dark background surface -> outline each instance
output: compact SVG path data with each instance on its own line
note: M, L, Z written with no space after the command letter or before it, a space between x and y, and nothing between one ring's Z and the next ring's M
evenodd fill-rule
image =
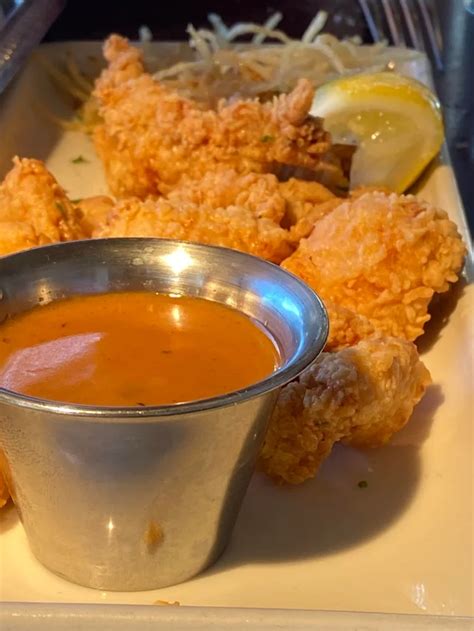
M133 0L126 2L107 0L69 0L64 11L46 35L45 40L102 39L112 32L117 32L136 39L140 25L147 25L151 30L155 39L170 40L186 39L185 29L189 22L197 26L207 25L207 13L218 12L228 24L242 20L261 22L278 9L285 16L279 26L291 36L300 36L319 8L329 11L329 18L325 30L340 36L359 34L367 43L372 41L357 0L276 0L270 3L246 0L216 0L212 2L185 0L172 0L168 2L145 0ZM472 233L474 226L474 15L465 9L463 0L434 0L437 6L443 38L443 70L434 74L438 92L443 105L447 139L452 159Z

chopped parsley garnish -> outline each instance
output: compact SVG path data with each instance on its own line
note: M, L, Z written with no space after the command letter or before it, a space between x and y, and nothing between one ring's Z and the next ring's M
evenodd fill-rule
M85 159L82 155L80 155L70 161L74 164L77 164L88 163L89 161Z
M57 202L57 200L55 203L56 207L63 216L64 217L68 216L66 210L64 206L61 202Z
M263 135L261 138L261 142L266 143L270 142L274 140L274 137L271 135Z
M361 488L367 488L368 486L368 482L366 480L362 480L358 482L358 487Z

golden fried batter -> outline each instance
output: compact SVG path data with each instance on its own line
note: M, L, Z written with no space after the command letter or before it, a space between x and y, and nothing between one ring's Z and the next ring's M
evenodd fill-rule
M184 178L166 197L173 202L187 201L200 205L215 207L241 206L251 211L256 218L267 218L286 228L290 228L290 240L297 245L300 239L308 235L314 227L314 223L332 209L333 205L329 206L328 202L341 201L320 183L292 178L282 183L272 174L251 173L240 174L233 169L219 169L205 174L202 178L194 180Z
M105 226L94 233L95 237L116 237L120 236L133 237L159 237L185 240L228 247L253 254L277 263L284 259L292 250L289 233L267 217L257 218L249 209L239 206L231 206L224 208L213 208L208 206L182 202L174 203L164 198L141 200L133 197L118 203L114 208Z
M195 180L185 178L164 198L149 199L143 202L135 198L125 199L118 203L106 196L91 197L72 203L42 162L34 160L18 160L0 188L0 220L4 212L3 231L0 240L4 253L55 241L97 236L151 236L175 238L225 246L252 253L278 263L290 255L298 241L297 234L307 234L312 225L308 223L304 213L311 214L319 199L333 197L321 184L293 181L281 184L273 174L239 173L232 169L222 169L206 173L203 178ZM281 227L293 208L300 204L299 221L290 231ZM8 216L14 220L5 221Z
M79 214L67 197L65 193L40 160L15 158L13 167L0 185L0 256L19 250L48 243L78 239L84 236Z
M260 468L277 482L298 484L315 475L321 462L328 456L334 444L343 439L353 445L373 447L383 445L408 422L415 405L421 398L430 380L430 374L419 358L414 343L388 337L363 340L355 346L335 353L322 353L315 363L296 380L282 388L260 456Z
M233 169L222 169L215 171L210 171L201 178L195 180L185 179L165 197L176 206L182 202L188 202L196 205L215 209L233 206L243 207L250 211L257 219L266 218L280 224L286 212L286 199L281 193L281 185L273 174L258 174L254 173L240 174Z
M280 183L279 189L287 203L287 217L290 225L294 225L303 219L310 220L312 224L326 213L318 210L323 202L338 199L330 190L321 184L314 181L302 180L295 178L290 178L289 180Z
M91 237L94 231L102 227L105 223L109 214L115 205L114 199L106 196L95 196L88 198L83 198L75 204L80 214L80 222L86 237Z
M283 267L304 279L324 299L367 318L377 330L387 334L413 340L423 333L423 327L430 318L427 307L434 294L447 291L450 283L455 283L463 264L465 248L456 226L444 212L410 196L400 196L378 192L367 192L353 199L344 201L316 223L309 238L303 239L295 253L282 263Z
M380 335L375 329L372 323L365 317L329 301L324 302L328 314L329 324L329 332L326 344L325 349L329 351L340 350L349 346L353 346L362 340L370 337L373 338Z
M104 53L109 64L97 81L94 93L99 103L99 109L103 122L95 130L95 143L97 151L104 164L111 191L118 197L132 196L145 197L150 194L167 193L178 184L183 176L193 179L201 178L206 172L220 168L233 168L239 172L268 172L273 170L275 163L316 170L330 152L331 146L329 134L323 130L320 119L309 116L314 91L310 83L302 78L291 94L278 96L271 102L261 103L257 100L220 102L216 110L205 110L196 103L180 96L144 72L141 52L130 46L127 40L114 34L105 43Z

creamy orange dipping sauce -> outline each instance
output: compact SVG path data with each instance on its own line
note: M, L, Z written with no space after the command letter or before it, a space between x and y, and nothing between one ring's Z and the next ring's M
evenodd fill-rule
M233 309L204 299L159 295L147 292L128 292L75 297L55 302L14 317L0 326L0 386L24 394L50 400L91 405L134 406L169 404L211 397L242 388L263 379L275 370L279 362L278 350L265 332L248 317Z

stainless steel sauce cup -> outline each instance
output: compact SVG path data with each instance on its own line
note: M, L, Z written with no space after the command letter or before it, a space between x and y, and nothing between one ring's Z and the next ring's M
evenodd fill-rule
M237 251L182 242L154 239L109 239L64 243L25 251L0 259L0 319L48 302L75 295L127 290L141 290L201 297L229 305L259 321L275 339L283 359L280 368L264 380L242 390L209 399L175 405L140 408L94 407L41 400L0 389L0 441L8 466L7 477L33 552L46 567L71 581L103 590L145 590L182 582L205 569L220 556L231 534L280 387L302 372L322 351L329 326L322 302L304 283L276 266Z

